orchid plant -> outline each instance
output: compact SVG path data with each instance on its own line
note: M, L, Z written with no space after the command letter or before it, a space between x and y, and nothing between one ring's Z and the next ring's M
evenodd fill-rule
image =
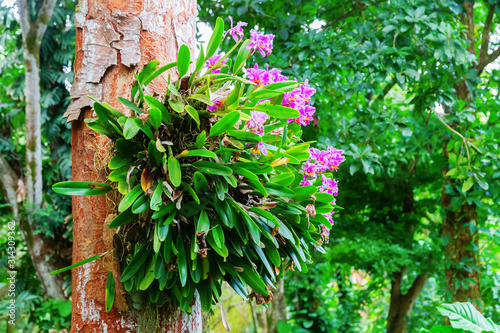
M108 104L95 101L94 108L97 117L85 120L91 129L108 137L114 144L107 182L64 182L53 185L55 192L71 195L102 195L117 189L123 196L118 205L118 215L109 223L109 228L115 228L127 245L117 250L122 270L119 276L108 274L106 309L111 310L115 294L115 282L120 281L127 292L143 292L151 303L173 302L185 311L191 311L193 297L198 291L203 311L209 311L213 302L221 298L221 283L226 280L242 298L255 298L259 304L268 304L271 300L275 281L289 268L307 272L312 250L323 252L322 245L327 241L338 192L337 182L330 176L344 160L343 151L330 147L324 151L309 147L311 143L300 140L302 128L310 123L315 110L310 104L315 91L307 81L300 83L285 76L276 68L245 67L256 51L264 58L272 52L274 36L250 30L250 39L244 40L244 22L239 22L224 32L224 21L219 18L206 50L202 49L188 76L191 60L190 50L184 45L180 47L177 62L160 67L157 61L150 62L138 75L130 99L118 98L130 110L131 116L126 116ZM165 96L151 96L147 85L166 71L177 68L179 80L172 82L169 75ZM215 54L222 41L230 35L236 43L228 52ZM75 267L101 256L96 256L68 267Z

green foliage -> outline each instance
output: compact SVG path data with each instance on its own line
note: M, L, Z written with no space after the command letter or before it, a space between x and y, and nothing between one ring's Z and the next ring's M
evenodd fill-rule
M165 100L146 95L145 82L157 74L159 64L148 65L138 76L132 94L139 92L134 101L119 99L133 114L128 118L107 104L97 102L93 105L98 118L87 120L88 126L97 132L105 135L114 142L113 157L107 166L113 171L109 177L119 186L89 182L65 182L54 184L53 191L69 195L99 195L117 188L123 196L118 206L118 214L108 227L115 228L126 243L134 246L120 248L123 268L120 280L130 293L144 292L151 302L160 306L169 299L185 311L191 311L193 295L198 291L203 311L209 311L213 301L218 302L221 296L221 285L224 280L243 298L256 298L259 304L268 304L273 297L269 290L288 267L295 266L300 272L307 272L314 250L322 251L324 214L332 211L333 195L313 196L318 190L316 186L298 187L304 177L298 166L309 157L309 144L300 140L301 127L297 124L287 124L287 119L299 117L299 111L280 105L284 94L298 87L296 82L283 82L266 86L257 86L231 72L221 59L205 73L193 78L187 85L169 83ZM250 110L257 110L271 118L262 136L250 132L252 115ZM214 112L206 111L210 94L233 96L234 102L229 102ZM207 51L207 57L217 49L222 38L223 22L219 19ZM189 50L182 45L176 66L181 76L186 74L189 63ZM106 307L108 311L113 301L113 277L111 273L108 278ZM306 205L317 205L318 214L308 215ZM223 58L229 58L241 42L237 43ZM266 94L260 91L270 92L273 98L269 101ZM80 265L94 258L90 258L67 268ZM270 134L276 128L283 129L280 133Z
M491 319L486 318L476 309L472 303L466 302L468 303L463 303L443 304L438 307L438 311L444 316L449 318L451 326L445 326L435 327L429 330L423 329L420 331L427 332L441 332L445 333L450 332L469 332L473 333L490 332L496 333L500 332L500 326L495 324Z
M74 1L58 1L41 44L40 58L42 145L43 158L42 162L44 189L43 206L37 211L31 213L37 227L35 232L55 243L53 260L57 257L63 265L71 263L72 222L71 217L71 198L57 194L49 189L54 182L71 178L71 130L62 117L70 101L69 90L73 75L71 68L74 56L75 29L71 24L75 6ZM0 7L0 90L0 153L21 180L18 193L20 201L24 199L26 191L23 175L25 171L25 156L24 69L21 32L17 18L17 11L3 3ZM16 238L17 261L16 266L17 275L16 290L18 313L15 327L9 327L17 331L46 332L52 329L57 330L69 329L71 316L71 302L60 300L49 300L43 293L43 288L37 276L21 234L17 227ZM10 206L5 203L4 192L0 190L0 224L4 225L13 220ZM7 257L6 253L7 235L3 233L4 227L0 233L0 258L1 271L6 272ZM8 332L4 312L6 308L7 293L1 295L2 312L0 330ZM71 294L71 276L65 276L65 293ZM20 202L20 219L26 219L27 208ZM5 286L7 276L3 273L0 276L0 285Z
M482 268L482 289L486 312L497 318L498 290L498 239L494 230L499 214L498 206L499 196L498 146L499 130L496 111L499 106L497 94L499 71L494 69L483 72L479 78L472 67L477 58L466 49L470 42L464 36L459 14L463 11L463 2L381 1L241 1L234 2L222 1L199 13L203 20L212 21L211 15L231 15L235 21L243 21L276 34L273 54L269 56L270 66L284 67L284 74L317 83L314 99L319 121L317 132L306 128L303 137L341 148L349 155L348 167L338 173L343 189L349 189L349 195L338 198L338 204L347 208L338 218L330 236L332 263L324 268L331 275L327 279L314 269L307 275L319 274L314 281L327 290L338 263L367 274L365 293L378 289L377 296L365 297L364 309L370 314L367 327L354 329L375 332L384 331L389 303L380 299L389 293L392 274L407 267L408 273L403 282L403 292L407 291L419 272L428 272L436 278L429 281L408 320L411 333L430 321L429 313L435 316L434 304L442 297L449 299L457 286L467 286L470 282L459 276L454 277L453 286L446 291L442 263L444 259L443 248L452 240L441 234L441 219L448 210L455 211L465 202L476 204L477 220L470 227L471 232L479 231L482 260L490 263ZM477 55L488 7L485 2L475 1L476 37L475 46ZM460 80L470 89L471 104L459 99L456 93ZM444 188L445 193L452 194L451 207L441 207L441 193L444 181L450 181ZM313 310L308 315L319 323L330 320L329 313ZM347 332L352 325L360 325L360 318L348 317L348 323L338 326L339 332ZM458 264L466 271L478 269L469 258ZM317 298L323 304L335 298L326 291ZM456 150L447 158L443 156L443 147ZM295 284L288 293L293 296L295 291L305 286ZM345 306L357 306L358 299L347 300ZM442 107L446 115L435 114L436 106ZM345 279L350 277L352 269L345 269ZM208 1L200 1L201 9L208 6ZM292 320L303 316L293 311ZM493 26L497 26L498 18L494 17ZM499 47L495 41L490 48Z

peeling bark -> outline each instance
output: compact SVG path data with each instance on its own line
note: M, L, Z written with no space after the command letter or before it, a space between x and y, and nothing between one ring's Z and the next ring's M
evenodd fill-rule
M183 43L194 49L195 42L196 0L173 1L153 0L122 1L118 0L80 0L75 15L75 24L77 29L74 83L71 92L72 102L65 115L72 124L72 137L73 181L105 181L108 172L107 165L109 158L109 139L88 129L83 119L92 117L91 102L87 95L110 104L125 113L129 111L119 103L117 97L130 98L130 89L135 81L134 74L150 61L155 59L165 64L176 60L178 47ZM103 260L97 260L73 270L73 307L71 332L154 332L145 328L148 322L153 323L155 332L201 332L202 328L200 303L198 297L191 316L172 308L150 309L143 312L128 310L122 299L107 314L105 310L105 285L109 270L119 276L119 268L109 252L112 242L107 226L111 215L115 213L118 196L109 195L91 197L73 196L74 243L73 248L73 261L77 262L97 254L106 253ZM156 78L148 87L149 93L163 94L166 87L165 72L163 77ZM121 285L117 284L117 295L122 295ZM171 75L175 78L176 72L172 71Z
M129 95L133 72L149 61L155 59L165 64L176 60L177 51L180 45L185 44L193 50L195 45L196 21L196 0L159 1L155 0L113 1L79 0L75 15L75 25L77 29L77 45L74 82L70 94L73 101L64 115L68 122L79 120L82 109L92 106L92 101L86 96L91 96L99 100L106 100L123 110L117 103L116 97ZM164 82L163 78L158 78L148 86L158 92L163 92Z

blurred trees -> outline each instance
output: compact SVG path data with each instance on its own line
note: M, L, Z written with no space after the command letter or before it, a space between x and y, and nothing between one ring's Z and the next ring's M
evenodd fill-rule
M442 295L449 301L475 300L482 308L479 278L481 257L480 246L490 241L488 226L498 219L498 128L497 121L498 95L496 79L500 72L494 67L485 67L497 59L500 51L496 39L489 36L497 29L499 9L495 1L476 2L474 7L467 1L443 1L430 3L426 1L284 1L240 0L210 6L204 1L200 2L200 16L209 22L214 17L231 15L235 21L242 21L276 35L273 53L266 62L272 67L284 68L284 74L302 81L308 79L316 85L315 105L319 119L317 126L309 129L309 138L344 149L349 155L349 172L339 171L340 186L339 204L345 208L331 232L329 276L323 276L323 288L334 281L339 298L335 306L338 320L360 320L347 298L350 292L360 295L352 285L353 273L359 270L367 274L362 283L366 291L375 288L391 299L381 316L387 319L387 332L405 332L408 322L413 332L420 329L409 315L413 307L422 310L416 299L429 276L432 287L437 293L431 303ZM321 321L314 307L304 311L289 301L287 305L295 307L292 318L306 317L310 322L301 321L302 327L309 328ZM341 332L359 332L359 321L354 324L343 322L334 327ZM482 301L496 299L497 282L484 288L488 295ZM357 304L368 309L374 300L367 296ZM298 282L297 288L308 288L309 282ZM484 305L489 312L495 302L489 302ZM332 278L336 266L340 273ZM347 307L350 315L341 312ZM287 290L291 297L295 291Z
M74 31L70 22L74 7L73 1L59 1L53 11L50 23L39 15L42 2L28 1L26 5L25 32L37 35L39 42L27 51L37 67L26 65L23 45L31 42L23 39L19 19L21 12L5 6L1 7L0 36L0 83L3 88L0 94L0 155L3 169L0 196L0 213L2 222L17 220L29 241L25 244L20 236L17 248L18 264L16 268L18 272L17 293L23 317L27 315L30 322L40 324L45 321L52 322L51 326L68 325L47 315L47 309L61 306L63 317L68 319L67 304L60 301L45 302L41 297L43 286L37 282L36 273L30 259L30 251L38 270L45 274L45 283L47 287L47 276L55 267L59 268L71 264L71 228L70 199L56 194L50 189L51 183L71 176L70 134L62 116L68 104L68 88L71 84L72 76L70 72L74 51ZM71 288L68 279L60 277L47 289L43 295L66 299ZM30 85L35 95L40 87L38 101L31 99L31 115L25 112L27 106L25 94L26 80L24 75L28 66L30 71L28 80L34 80ZM31 198L28 205L28 179L37 176L36 182L42 182L37 191L30 191ZM27 150L40 158L37 171L26 175L29 163L37 164L34 155L27 159ZM32 129L26 130L26 116L32 125L40 127L39 134ZM39 139L39 148L30 150L25 143L30 142L36 146ZM35 305L42 312L37 315L29 315ZM1 250L6 251L7 243L2 243ZM39 124L33 123L39 116ZM41 110L38 117L36 106ZM7 263L2 261L2 267ZM37 68L37 73L32 72Z

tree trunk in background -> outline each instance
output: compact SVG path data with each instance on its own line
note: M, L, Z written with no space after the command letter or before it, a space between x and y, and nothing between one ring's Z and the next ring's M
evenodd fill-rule
M463 202L458 209L452 211L451 204L452 197L461 194L449 192L455 190L450 188L448 193L446 189L447 185L454 185L454 179L447 179L442 189L442 206L445 211L441 233L448 237L449 241L445 247L445 278L448 292L452 294L452 302L463 302L472 301L481 312L480 307L473 301L481 300L479 264L479 252L473 248L478 249L478 242L477 231L473 235L469 226L477 224L477 216L474 203ZM464 11L461 15L461 21L465 28L465 34L470 43L467 50L476 56L475 43L475 31L473 2L464 1ZM484 60L478 65L478 76L484 68L484 61L488 61L487 52L490 30L484 28L482 40L483 40L480 58ZM470 91L463 80L456 85L456 94L459 99L471 103ZM447 158L451 151L447 150L448 139L446 137L443 143L443 155ZM493 19L494 5L489 12L485 27ZM466 282L467 289L461 283L466 279L471 279L475 282ZM449 169L448 166L442 170L444 179ZM475 266L476 269L461 268L465 262L467 267ZM450 127L454 128L458 125L451 122ZM461 281L457 290L455 281Z
M429 276L427 272L419 274L406 294L401 294L401 286L402 280L407 271L405 266L401 271L394 274L394 281L392 282L391 289L390 307L387 322L387 333L407 333L407 319L410 315L417 298L423 289L427 281Z
M41 235L35 233L36 229L34 214L41 208L43 195L41 137L41 119L39 61L40 46L57 0L44 0L34 20L32 18L27 0L16 0L19 12L19 19L22 32L24 65L25 69L25 85L24 94L26 107L25 111L26 161L26 173L27 191L26 204L27 220L23 221L21 217L17 218L19 229L21 230L35 268L48 297L55 298L66 298L63 289L63 276L50 276L50 272L60 267L54 262L53 250L48 242Z
M401 291L402 280L407 272L407 267L402 267L400 271L393 274L394 281L392 281L391 288L390 306L387 321L387 333L407 333L408 320L417 298L425 286L429 277L428 272L421 272L416 278L405 295ZM408 221L414 221L414 192L413 187L410 187L404 199L403 206L403 213L402 218ZM417 161L413 158L408 180L411 180L416 170ZM414 233L414 224L410 224L409 232Z
M269 306L266 310L267 328L267 333L277 333L277 326L280 321L286 321L286 300L284 288L284 279L278 279L276 282L276 290L273 290L273 299Z
M195 44L196 0L173 1L157 0L80 0L75 13L76 41L75 77L71 92L73 101L65 115L72 124L73 181L106 181L110 145L107 138L92 131L84 124L83 119L92 117L91 102L88 95L110 104L125 113L125 108L118 102L117 97L130 98L130 89L135 81L134 74L150 61L156 59L165 64L176 60L178 48L182 44L187 44L193 51ZM118 283L114 308L107 314L105 310L105 283L110 267L104 267L100 258L73 270L73 287L72 332L102 332L105 328L110 332L201 332L202 328L200 303L195 304L191 316L181 312L177 309L148 309L142 312L128 310L123 298L123 290ZM73 196L74 243L73 248L73 262L78 262L91 256L112 250L111 233L107 227L107 223L116 211L117 196ZM149 92L164 93L166 86L165 76L158 78L148 86ZM119 281L118 272L114 280ZM176 73L172 71L173 79Z

